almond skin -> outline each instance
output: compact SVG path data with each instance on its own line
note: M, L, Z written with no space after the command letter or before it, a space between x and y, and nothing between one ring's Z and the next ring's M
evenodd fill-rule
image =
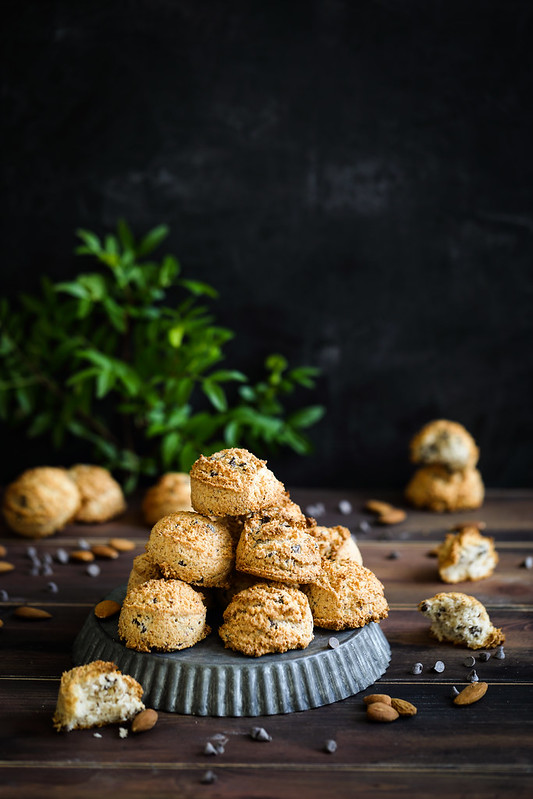
M3 627L4 623L2 619L0 619L0 628Z
M91 552L97 557L107 559L115 559L118 557L118 553L116 549L105 545L95 545L91 548Z
M371 499L366 502L365 506L365 510L374 513L381 515L390 512L396 509L390 504L382 501Z
M6 546L0 545L0 558L2 558L6 556L7 552Z
M14 614L16 617L32 620L42 620L52 618L51 614L41 609L28 606L21 606L15 609Z
M378 702L389 705L391 705L391 696L384 694L372 694L364 697L363 702L368 705Z
M412 716L417 714L417 709L414 705L409 702L405 700L393 697L391 700L391 706L397 711L400 716Z
M105 600L95 605L94 612L96 617L102 619L110 618L120 611L122 605L112 600Z
M399 718L399 714L391 705L380 702L373 702L367 706L367 713L366 713L368 720L375 722L392 722Z
M14 565L6 561L0 561L0 574L7 573L15 569Z
M92 562L95 558L93 552L88 550L77 550L70 553L70 558L77 561L84 562Z
M385 513L380 514L377 521L381 524L397 524L402 522L406 520L407 515L405 511L401 509L397 508L392 508L391 510Z
M485 682L479 682L477 683L471 683L460 692L454 699L454 704L460 706L464 706L472 704L476 702L484 696L488 688L488 684Z
M134 542L124 538L113 538L109 540L108 545L114 549L119 552L126 552L134 550L136 546Z
M133 720L131 727L131 731L134 733L139 733L147 731L154 727L158 719L158 715L156 711L152 709L146 709L140 712Z

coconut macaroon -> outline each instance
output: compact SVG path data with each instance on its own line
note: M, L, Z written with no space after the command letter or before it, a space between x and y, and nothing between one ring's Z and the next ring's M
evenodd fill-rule
M127 591L150 580L162 578L162 573L160 569L151 559L146 552L135 557L133 561L133 566L128 580Z
M405 494L407 501L416 507L438 512L450 512L460 510L476 509L482 505L484 498L484 485L479 471L473 468L451 472L444 466L435 465L423 467L417 470L406 487Z
M266 461L260 460L246 449L230 448L215 453L208 457L201 455L193 465L190 471L192 505L196 511L209 516L238 516L275 504L284 492L284 486L266 466Z
M479 450L474 440L468 431L459 423L443 419L438 419L428 423L414 436L410 443L411 462L429 465L437 464L445 466L452 471L461 470L474 467L479 459Z
M210 634L210 629L206 624L206 607L203 601L202 594L186 583L179 580L150 580L128 591L124 600L119 617L118 632L126 647L140 652L161 651L166 652L180 650L190 647Z
M98 660L62 673L56 709L53 718L54 727L59 731L63 730L86 729L129 720L146 708L141 700L143 692L141 685L131 676L122 674L114 663Z
M188 474L179 472L168 472L160 477L157 483L146 491L142 504L142 510L146 523L152 526L163 517L178 511L193 510L191 502L190 479Z
M250 656L258 657L270 653L282 653L290 650L306 648L313 639L313 620L306 596L297 588L285 586L275 586L263 583L259 583L236 594L224 612L224 623L219 629L219 634L226 647Z
M65 527L67 523L73 520L81 504L80 490L66 469L55 467L37 467L25 471L7 487L4 495L2 508L5 519L10 528L21 535L31 538L44 538Z
M458 592L440 593L419 603L418 610L431 620L430 633L440 641L449 641L458 645L464 645L472 649L491 648L503 643L505 638L502 630L494 627L483 604L474 597Z
M363 561L361 553L348 528L339 525L334 527L314 526L308 529L309 534L314 538L318 545L321 557L332 560L350 560L362 565Z
M81 504L75 516L76 521L91 523L98 523L108 521L126 510L126 504L122 488L107 469L99 466L84 464L77 464L69 469L69 473L78 487L81 497Z
M356 563L345 560L340 561L324 560L321 573L315 583L302 587L309 602L315 625L328 629L339 630L362 627L372 621L378 622L388 616L388 604L384 594L383 585L372 571Z
M467 526L458 532L447 534L444 542L438 549L438 567L440 578L447 583L456 583L469 580L473 582L491 576L500 558L494 548L494 539L482 535L477 527Z
M195 512L182 511L168 515L159 520L153 528L146 546L147 553L153 562L158 566L165 577L179 579L191 584L206 587L224 587L234 564L234 543L228 527L220 520L215 521Z
M317 543L309 533L285 520L274 516L255 514L245 521L242 533L236 551L236 569L266 579L293 584L298 584L312 582L318 575L321 565L320 553Z

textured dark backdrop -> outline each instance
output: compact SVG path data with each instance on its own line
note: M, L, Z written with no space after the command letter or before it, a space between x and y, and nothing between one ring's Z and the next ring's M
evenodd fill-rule
M37 284L41 272L60 279L80 267L71 255L77 226L104 231L125 216L138 233L165 220L172 228L168 250L177 253L188 276L213 282L222 295L216 307L217 320L238 330L237 340L228 348L228 365L254 373L267 352L282 351L293 364L318 364L324 371L316 392L301 399L325 402L329 414L312 432L317 452L308 459L290 455L269 460L281 478L291 485L401 486L408 478L407 443L414 430L431 418L445 416L465 423L483 450L480 467L488 485L530 486L533 475L532 343L533 255L533 5L526 0L385 0L377 1L181 0L22 2L3 7L3 151L2 280L8 293ZM52 462L52 453L29 454L10 431L2 431L4 448L10 452L6 475L11 478L33 458Z

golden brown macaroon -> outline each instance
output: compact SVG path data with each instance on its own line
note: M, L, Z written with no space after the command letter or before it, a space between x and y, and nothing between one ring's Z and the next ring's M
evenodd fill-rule
M146 708L141 700L143 693L141 685L131 676L123 674L114 663L98 660L72 669L62 674L56 708L53 719L54 727L58 730L86 729L129 720Z
M309 601L315 625L328 629L339 630L363 627L370 622L378 622L388 616L388 604L384 594L383 585L372 571L354 562L345 560L340 561L324 560L322 570L317 580L313 584L302 587Z
M190 479L188 474L177 472L168 472L160 477L157 483L146 491L142 504L142 510L146 523L152 526L163 517L178 511L193 510L191 502Z
M309 534L315 539L318 545L320 554L322 558L339 561L345 559L350 560L362 565L363 561L360 551L356 543L352 537L349 529L341 525L331 527L317 526L308 529Z
M423 467L417 470L411 479L406 489L405 494L407 501L416 507L436 512L448 512L478 508L482 505L484 498L484 485L478 469L466 469L462 471L451 472L445 467L436 465Z
M419 603L418 610L431 620L430 633L440 641L449 641L458 645L464 645L472 649L491 648L503 643L506 640L502 630L494 627L483 604L474 597L460 592L451 592L447 593L439 593L434 596Z
M263 578L290 584L299 584L313 581L320 571L321 561L318 545L309 533L285 520L275 516L256 514L246 520L236 551L236 569Z
M179 579L191 584L206 587L223 587L227 585L228 577L234 565L234 545L232 537L226 525L220 520L214 520L194 512L183 511L168 515L159 520L153 528L146 546L146 551L153 562L158 565L164 577Z
M281 653L294 649L305 649L313 639L313 621L308 602L304 594L294 587L269 585L264 583L259 583L236 594L224 612L224 623L219 629L219 634L226 647L250 656L257 657L271 653Z
M459 423L444 419L438 419L428 423L415 435L410 443L411 462L429 465L439 464L446 467L452 471L461 470L474 467L477 463L479 456L479 450L474 440L468 431Z
M25 471L7 487L3 500L3 513L9 527L19 534L31 538L40 538L47 537L64 528L75 516L80 506L81 500L79 489L66 469L54 467L37 467Z
M438 550L438 568L441 579L447 583L456 583L469 580L473 582L491 576L500 558L494 548L494 539L482 535L477 527L464 527L460 532L447 534L445 540Z
M118 632L126 647L140 652L159 651L169 652L189 648L210 634L210 629L206 624L206 607L201 593L182 581L178 580L150 580L134 588L126 594L119 617Z
M150 580L162 578L162 573L160 569L151 559L147 552L136 556L133 560L133 564L128 581L127 590L128 591L141 584Z
M107 521L124 512L126 508L126 504L122 488L107 469L99 466L84 464L77 464L69 469L69 473L78 487L81 497L81 504L75 516L75 521L91 523L99 523Z
M230 448L215 453L208 457L200 456L190 470L192 504L195 510L208 516L239 516L275 504L284 491L284 486L266 466L266 461L260 460L246 449Z

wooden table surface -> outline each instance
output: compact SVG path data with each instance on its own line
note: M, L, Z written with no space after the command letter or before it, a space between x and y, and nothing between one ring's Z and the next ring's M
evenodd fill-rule
M70 525L61 533L39 543L23 539L1 527L0 540L16 569L0 576L0 588L9 596L0 602L0 616L4 623L0 631L0 797L10 797L199 797L251 797L259 799L293 797L402 797L455 796L477 798L533 796L533 616L533 570L523 566L526 557L533 554L533 491L490 491L482 510L444 516L410 510L406 521L392 527L359 528L360 521L374 521L362 508L369 495L401 504L400 495L293 489L290 495L304 507L322 502L326 511L319 522L326 525L345 524L357 538L365 563L383 582L391 613L381 626L393 650L390 666L378 682L360 694L328 706L293 714L253 718L205 718L159 712L158 724L149 732L120 739L118 725L100 729L101 738L94 737L93 730L56 733L51 725L61 673L72 667L72 643L93 606L114 587L127 581L133 556L142 552L149 532L134 501L123 518L104 525ZM462 663L472 651L431 640L426 619L416 610L417 602L442 590L457 590L475 595L487 608L494 624L506 632L505 659L475 663L478 675L490 688L479 703L460 709L451 700L452 686L465 687L470 669ZM486 580L450 587L439 581L432 550L453 522L481 519L487 523L486 534L493 536L501 559L494 575ZM88 576L85 563L52 564L53 574L32 576L27 547L33 544L41 557L62 547L71 552L82 538L91 543L106 541L114 535L134 540L137 548L113 561L99 560L100 576ZM388 724L372 724L365 719L364 693L388 693L416 704L418 715ZM48 610L53 615L45 621L27 621L12 614L22 603ZM203 754L205 744L219 733L229 738L223 754L215 757ZM253 741L249 733L253 726L263 726L273 738L270 742ZM350 500L353 511L345 516L337 508L340 499ZM332 738L338 744L335 753L324 752L324 743ZM445 672L437 673L432 668L437 659L445 662ZM410 670L415 661L425 665L419 677ZM214 772L215 783L202 783L206 771ZM57 584L58 593L49 593L49 582Z

